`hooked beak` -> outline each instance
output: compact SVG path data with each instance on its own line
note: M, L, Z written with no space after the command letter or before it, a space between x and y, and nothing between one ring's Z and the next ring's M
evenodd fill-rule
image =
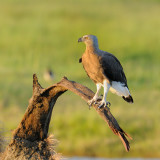
M83 42L83 38L82 37L78 39L78 42Z

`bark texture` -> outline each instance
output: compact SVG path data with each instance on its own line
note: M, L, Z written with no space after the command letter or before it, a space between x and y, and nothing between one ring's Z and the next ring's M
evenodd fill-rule
M113 132L114 134L118 135L122 142L127 152L130 150L130 146L129 142L126 137L129 137L127 138L132 139L132 137L125 132L119 125L117 121L114 117L110 111L110 108L108 107L103 108L99 109L97 104L94 105L94 103L92 106L103 120L105 121ZM88 103L88 101L92 99L95 93L88 88L80 84L73 81L69 81L65 76L58 84L58 85L62 86L71 91L79 96Z
M52 111L58 97L64 93L65 91L69 90L81 97L84 101L88 102L95 94L88 88L78 83L69 80L65 77L59 82L45 89L41 87L41 86L38 82L37 76L34 73L33 78L33 94L31 99L30 99L28 107L20 123L13 133L12 139L2 156L1 159L6 160L14 159L18 160L22 159L26 160L27 159L44 159L42 160L48 159L55 160L60 159L60 156L54 151L54 147L56 143L52 136L48 136L48 132ZM93 107L102 119L107 122L113 133L119 136L125 147L126 151L129 151L130 147L129 143L126 137L127 136L131 138L128 134L123 131L116 120L111 113L108 107L100 109L99 110L97 105L93 105Z
M66 91L65 87L54 85L50 88L44 89L41 86L38 82L37 76L34 73L33 78L33 95L29 102L28 108L27 109L20 123L13 133L12 139L10 143L3 154L1 159L4 160L15 160L13 159L20 160L26 160L30 159L35 160L39 159L44 160L55 160L60 159L60 157L54 150L54 149L56 142L53 138L53 136L48 136L48 133L49 125L52 113L52 110L57 99L60 95Z

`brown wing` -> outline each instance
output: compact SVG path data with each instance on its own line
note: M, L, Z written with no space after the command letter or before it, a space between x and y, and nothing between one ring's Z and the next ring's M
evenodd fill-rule
M113 81L115 81L119 82L124 83L125 86L127 86L127 80L123 70L123 68L118 59L113 55L110 53L106 52L103 54L102 55L100 62L102 66L103 70L103 72L108 79L112 82Z

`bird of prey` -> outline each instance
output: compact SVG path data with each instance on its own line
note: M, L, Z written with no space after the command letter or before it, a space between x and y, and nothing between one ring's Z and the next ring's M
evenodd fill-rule
M96 84L97 90L94 96L89 102L90 107L93 103L100 105L99 106L100 109L102 106L111 105L109 104L111 103L106 100L108 91L110 90L111 92L116 94L121 97L126 101L130 103L133 103L133 99L130 92L127 84L127 80L122 66L119 61L113 54L103 51L99 49L97 37L93 35L86 35L78 39L78 42L84 42L86 46L86 49L79 61L80 62L82 62L84 68L87 74L90 78ZM100 98L99 97L98 95L102 85L104 89L104 94L102 99L100 102L96 101Z

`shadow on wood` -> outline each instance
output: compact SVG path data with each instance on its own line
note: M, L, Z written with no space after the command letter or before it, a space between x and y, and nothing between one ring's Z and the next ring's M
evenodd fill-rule
M48 136L48 132L52 111L58 97L66 91L69 90L73 92L79 96L87 102L95 95L91 90L84 86L80 84L73 81L70 81L65 77L59 82L45 89L41 87L41 86L38 82L37 76L34 73L33 78L33 93L32 97L29 102L28 108L27 109L22 120L17 128L13 133L12 139L10 143L3 154L2 159L8 160L9 159L18 159L16 160L25 159L52 159L50 160L56 159L60 159L60 156L54 151L54 147L56 143L52 136ZM121 129L116 120L111 113L108 107L100 109L99 110L97 105L93 105L93 107L101 117L105 121L106 121L113 132L120 137L126 149L128 152L130 148L128 140L127 141L126 136L132 138L128 135Z

